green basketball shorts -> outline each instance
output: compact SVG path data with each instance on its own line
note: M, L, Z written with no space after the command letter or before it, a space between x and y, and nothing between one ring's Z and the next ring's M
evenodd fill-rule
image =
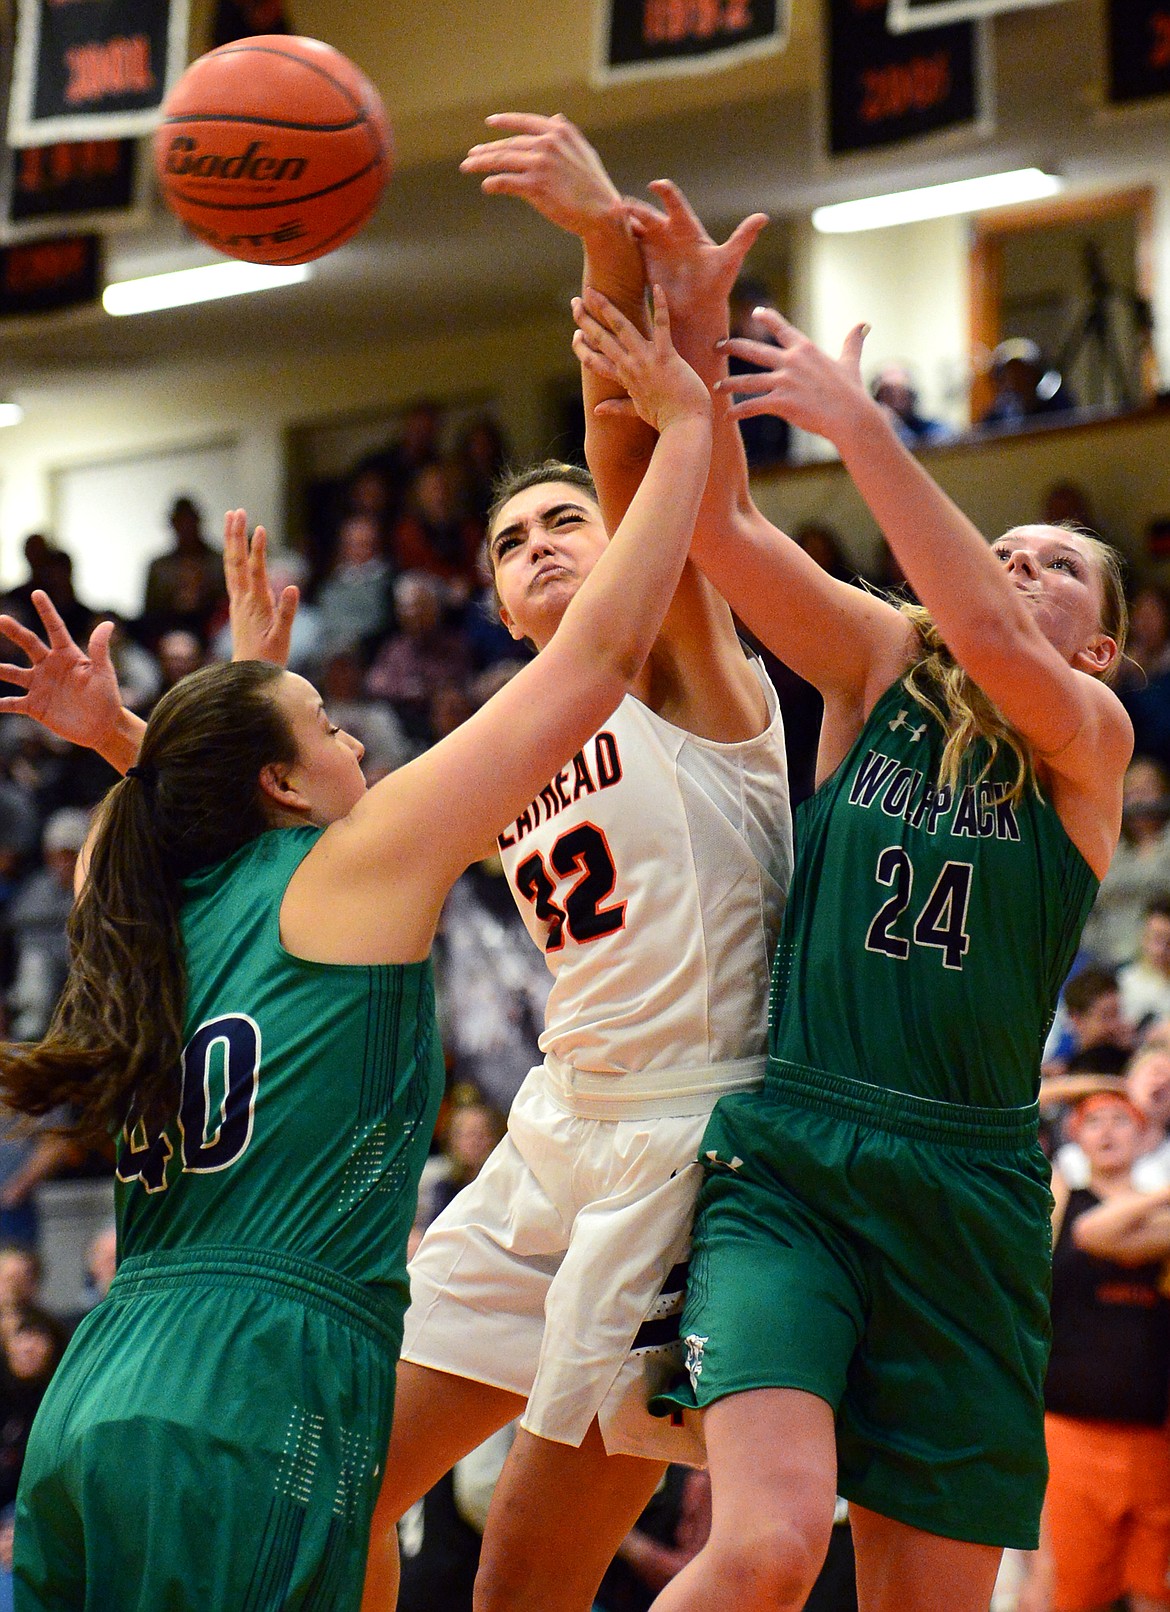
M690 1382L654 1402L659 1414L755 1388L792 1387L823 1397L836 1411L840 1494L878 1513L945 1537L993 1545L1035 1549L1046 1478L1042 1388L1048 1353L1051 1234L1048 1166L1036 1140L1036 1111L972 1108L925 1100L773 1061L763 1093L724 1097L715 1108L702 1145L704 1171L682 1328Z
M356 1612L360 1605L369 1525L388 1438L402 1306L309 1261L266 1251L210 1248L195 1254L153 1254L126 1259L108 1296L78 1329L33 1427L17 1501L14 1574L17 1612L196 1612Z

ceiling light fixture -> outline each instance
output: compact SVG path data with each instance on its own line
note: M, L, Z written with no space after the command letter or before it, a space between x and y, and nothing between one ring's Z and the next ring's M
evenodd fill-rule
M984 210L1052 196L1063 188L1063 180L1033 167L1009 172L929 186L891 194L818 207L811 216L815 228L822 233L850 233Z
M25 413L19 404L9 401L0 402L0 428L18 425L23 419Z
M232 261L112 283L105 289L102 300L106 312L115 316L129 316L241 295L299 283L309 278L312 265L273 266Z

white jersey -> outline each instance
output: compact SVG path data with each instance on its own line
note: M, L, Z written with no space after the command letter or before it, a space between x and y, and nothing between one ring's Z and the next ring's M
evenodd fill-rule
M782 724L775 692L756 661L768 704L769 724L758 738L719 744L675 727L631 695L499 840L503 864L521 914L555 977L540 1045L553 1085L583 1095L575 1110L599 1115L607 1098L648 1097L758 1083L765 1044L771 956L792 871L792 832ZM727 1067L752 1061L751 1080L728 1078Z

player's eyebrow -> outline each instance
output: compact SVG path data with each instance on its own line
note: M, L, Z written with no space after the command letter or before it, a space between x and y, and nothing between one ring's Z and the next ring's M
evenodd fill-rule
M539 514L540 523L546 525L563 513L569 512L585 515L585 508L574 501L565 501L553 505ZM507 537L523 534L529 522L522 520L516 520L501 528L491 539L491 550L494 556L497 552L499 543Z

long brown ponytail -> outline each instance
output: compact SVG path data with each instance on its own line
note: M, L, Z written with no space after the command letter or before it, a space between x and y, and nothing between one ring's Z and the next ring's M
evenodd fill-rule
M297 754L290 727L274 696L281 669L257 661L208 667L182 680L162 698L151 717L134 772L115 785L102 803L87 879L69 921L71 970L46 1036L37 1046L0 1045L0 1097L17 1112L41 1116L66 1103L75 1113L74 1134L93 1139L141 1122L154 1132L177 1111L186 996L185 961L179 920L184 877L223 860L271 826L259 784L260 771L269 763L291 763Z

